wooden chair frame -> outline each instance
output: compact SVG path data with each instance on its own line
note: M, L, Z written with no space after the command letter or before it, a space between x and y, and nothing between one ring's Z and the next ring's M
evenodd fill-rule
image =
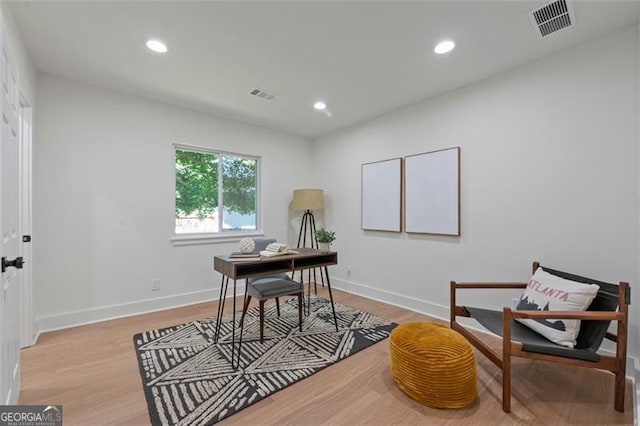
M615 374L615 393L614 406L617 411L624 412L625 392L629 291L629 282L620 282L618 288L618 311L531 311L513 310L508 307L503 307L503 336L502 355L495 352L482 342L456 320L457 316L467 317L471 316L465 307L456 305L456 290L461 289L524 289L528 283L518 282L462 282L450 281L450 327L461 334L502 371L502 392L503 411L509 413L511 409L510 399L511 395L511 356L559 363L570 365L607 370ZM524 351L522 343L511 340L511 321L516 318L529 319L568 319L591 320L609 320L617 322L617 334L607 333L604 337L616 343L616 356L600 354L600 361L588 361L553 355ZM533 272L540 266L539 262L533 262Z

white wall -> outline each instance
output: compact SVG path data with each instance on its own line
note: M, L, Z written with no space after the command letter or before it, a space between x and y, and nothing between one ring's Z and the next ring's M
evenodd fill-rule
M43 329L52 328L213 297L220 277L211 271L211 256L232 250L236 243L175 247L169 243L172 223L172 141L262 156L264 230L269 236L291 240L295 227L288 206L293 188L307 186L309 170L315 171L313 185L325 189L325 213L318 218L336 232L341 264L333 269L334 283L349 290L441 316L447 316L449 280L527 279L532 261L608 281L630 280L633 292L630 354L638 354L639 259L638 168L638 38L636 26L450 94L315 140L312 148L305 139L39 74L35 156L34 254L36 311ZM371 232L360 230L360 164L453 146L462 147L462 237ZM496 307L508 302L492 296L479 301ZM151 278L160 278L161 292L150 293Z
M36 69L32 62L28 52L23 43L9 6L7 2L0 2L0 9L2 13L3 34L7 38L3 41L8 44L13 56L13 60L18 71L19 91L32 106L35 101L36 75Z
M633 27L433 100L390 114L314 141L314 164L331 165L331 174L316 168L317 185L325 190L330 205L327 211L327 225L338 233L335 247L341 255L334 282L350 290L441 316L448 316L449 280L526 280L530 275L532 261L537 260L548 266L608 281L628 280L633 284L633 297L630 355L638 356L639 280L638 272L638 27ZM461 237L451 237L375 232L360 230L360 164L455 146L461 146ZM485 303L496 308L511 303L494 293L468 293L463 302ZM346 267L352 266L352 275L348 277Z
M311 164L311 142L307 139L72 82L45 74L38 74L37 131L34 153L34 272L36 313L42 330L216 297L221 276L213 272L213 255L233 251L237 242L173 247L170 241L173 225L173 142L179 142L234 152L261 156L262 223L266 235L283 240L291 237L289 204L294 186L305 185ZM160 279L160 292L150 292L152 278Z

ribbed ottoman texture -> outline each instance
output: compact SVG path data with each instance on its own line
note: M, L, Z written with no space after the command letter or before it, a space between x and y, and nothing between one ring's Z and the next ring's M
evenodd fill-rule
M425 322L412 322L399 325L390 334L390 363L393 380L404 393L421 403L434 408L459 408L471 404L477 397L476 365L473 349L467 340L460 334L444 325Z

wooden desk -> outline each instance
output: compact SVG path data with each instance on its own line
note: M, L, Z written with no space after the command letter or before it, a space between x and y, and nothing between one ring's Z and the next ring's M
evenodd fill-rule
M311 248L298 248L294 250L300 253L269 257L262 257L256 260L230 260L229 255L214 256L214 270L222 274L214 340L217 344L221 325L229 279L233 279L233 309L232 346L235 345L236 311L236 280L245 278L245 288L244 301L247 297L247 279L263 277L281 273L293 272L299 270L324 267L331 303L336 331L338 331L338 327L328 270L328 266L337 264L337 252L325 252ZM232 366L234 352L232 349Z
M299 248L294 250L300 254L293 254L269 257L262 256L259 260L230 260L228 255L214 256L214 270L232 279L236 279L255 278L263 276L267 276L279 273L320 267L324 267L337 264L337 252L324 252L311 248Z

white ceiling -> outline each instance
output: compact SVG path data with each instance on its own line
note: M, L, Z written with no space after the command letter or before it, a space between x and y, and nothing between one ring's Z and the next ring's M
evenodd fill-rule
M529 20L528 12L546 1L427 1L419 2L309 1L203 2L187 1L91 1L23 1L10 3L13 14L35 64L40 71L308 137L316 137L450 91L519 66L637 22L640 1L573 1L577 25L539 40ZM150 53L143 43L151 36L165 41L170 51L164 55ZM455 51L439 57L431 52L436 42L451 37L457 44ZM271 103L248 95L255 86L279 94ZM333 116L329 117L313 109L311 105L320 98L326 102Z

